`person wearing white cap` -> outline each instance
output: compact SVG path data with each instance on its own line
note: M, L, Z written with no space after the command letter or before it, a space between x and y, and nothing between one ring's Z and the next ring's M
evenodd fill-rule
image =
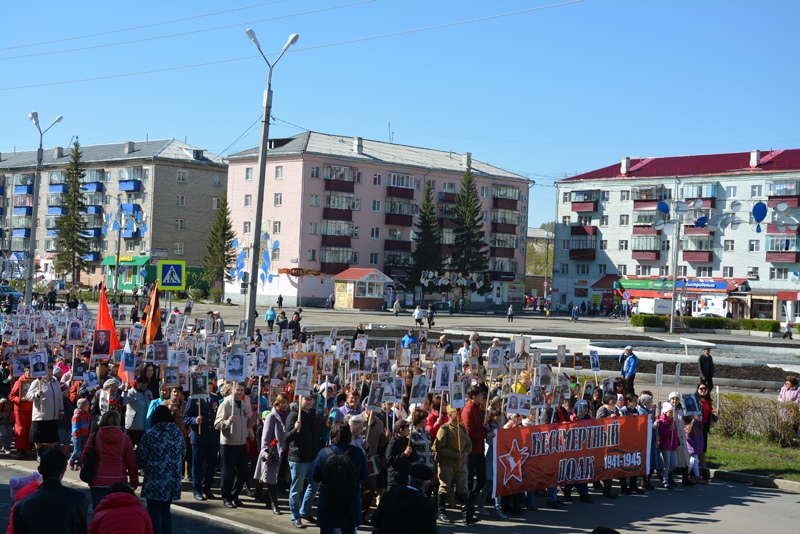
M678 433L674 418L674 406L669 402L665 402L662 407L662 413L655 425L658 430L659 438L659 448L661 452L663 467L663 481L665 489L672 490L675 483L669 475L672 470L677 467L677 450L679 446L679 440Z
M638 366L638 357L633 352L633 347L628 345L619 357L619 361L621 364L621 374L625 382L625 393L635 395L634 382Z

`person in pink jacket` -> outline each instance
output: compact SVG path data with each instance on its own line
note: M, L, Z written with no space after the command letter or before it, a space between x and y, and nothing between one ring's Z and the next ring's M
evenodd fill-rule
M800 405L800 387L798 384L798 378L794 375L788 375L785 380L785 384L782 388L777 399L782 402L792 403Z
M674 413L674 408L671 403L665 402L662 407L662 414L655 423L659 436L659 446L662 458L663 468L663 480L665 489L672 490L675 483L670 477L670 472L677 467L677 451L679 444L679 440L677 428L673 417Z
M128 482L134 490L139 486L138 471L138 466L132 443L129 437L122 432L120 413L114 410L109 410L101 416L98 431L90 435L82 454L81 464L85 466L89 449L95 451L95 464L93 478L89 483L92 501L92 511L106 495L109 487L118 482Z

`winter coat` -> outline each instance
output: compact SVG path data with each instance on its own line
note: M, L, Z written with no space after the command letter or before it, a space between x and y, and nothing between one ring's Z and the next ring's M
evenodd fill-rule
M143 435L136 452L139 465L144 471L144 480L141 494L142 498L166 502L181 500L181 480L186 446L184 436L173 422L162 422L155 425Z
M413 449L411 455L407 456L403 453L409 444L409 438L395 435L391 439L386 451L386 459L388 464L387 477L387 483L389 487L401 485L402 486L407 485L410 466L419 460L417 453Z
M134 532L142 534L153 534L153 528L149 515L136 496L123 492L106 494L94 510L91 522L89 526L89 534L125 534Z
M316 413L312 410L308 411L302 410L302 416L298 412L299 408L293 406L286 421L285 428L285 438L288 445L288 460L294 462L313 462L317 456L319 441L319 433ZM299 430L295 429L295 424L298 420L300 416L301 426Z
M444 411L441 412L441 414L432 408L427 418L426 424L426 428L430 436L434 439L437 435L440 427L448 422L447 418Z
M153 399L150 390L140 391L132 389L122 393L122 398L125 408L125 429L132 430L144 431L146 427L146 417L148 408L150 403Z
M250 435L251 430L255 423L255 419L251 416L249 403L242 399L240 408L235 401L233 395L229 395L223 401L218 408L214 424L214 428L220 431L220 441L221 445L245 445ZM235 417L232 423L228 420L232 414Z
M696 422L692 425L686 426L686 443L689 455L696 455L703 454L703 449L704 441L702 424L700 422Z
M657 427L659 434L659 446L661 450L672 451L677 451L680 443L674 417L672 418L667 418L663 413L657 421Z
M690 462L690 454L687 447L687 440L685 432L685 424L683 419L684 411L680 408L675 410L674 415L676 430L679 441L679 445L677 449L677 467L681 468L684 467L688 467Z
M261 445L254 475L254 479L264 481L268 484L277 484L281 461L282 456L286 454L287 446L285 439L285 425L284 420L276 409L273 409L266 418L261 437ZM269 449L273 440L276 440L275 448L276 454L274 460L265 460L264 456Z
M800 386L796 386L792 388L788 388L784 385L781 389L778 399L780 401L790 403L794 403L800 405Z
M481 411L481 407L471 400L466 405L461 414L462 423L464 424L468 434L472 443L472 447L468 454L474 455L478 454L483 455L485 442L487 433L484 427L484 419Z
M97 432L90 435L81 455L81 463L85 466L87 459L87 452L90 448L95 450L95 471L94 476L89 484L90 487L108 487L117 482L128 482L134 489L138 487L138 467L132 443L129 437L123 433L121 428L116 426L100 427Z
M713 380L714 374L714 366L713 357L709 355L701 354L698 360L698 365L700 377L703 381L709 382Z
M49 381L42 379L34 380L31 384L26 395L27 399L32 401L33 406L32 415L32 421L45 421L58 420L63 414L64 410L62 394L59 381L52 377ZM37 397L40 390L42 393L42 398Z

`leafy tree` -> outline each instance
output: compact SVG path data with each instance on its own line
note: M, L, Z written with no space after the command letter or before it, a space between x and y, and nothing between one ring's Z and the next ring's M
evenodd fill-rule
M406 282L411 287L420 285L421 271L440 271L442 267L441 236L434 201L432 183L427 181L424 188L423 197L419 213L419 217L415 225L416 229L414 240L415 246L412 255L413 264L409 267ZM423 298L425 293L433 292L436 288L429 286L422 286Z
M54 247L56 253L55 268L58 272L71 275L73 285L77 285L80 281L81 271L86 269L90 263L84 257L90 253L91 240L86 234L87 223L84 216L86 209L82 188L82 179L85 175L81 162L82 154L77 137L72 149L70 162L65 172L65 182L66 190L62 194L61 208L63 212L55 219L55 229L56 235Z
M555 221L549 221L551 222L542 223L539 228L544 230L548 232L549 234L553 234L554 236L556 223Z
M224 281L232 281L233 279L230 275L230 270L235 263L237 251L230 247L235 237L230 210L226 195L224 195L217 210L206 244L206 253L203 257L203 276L212 288L221 288ZM213 296L221 298L222 292L212 292Z
M552 244L548 247L547 242L537 242L530 238L527 240L526 259L526 274L546 277L548 279L552 279L553 265L553 248Z
M481 202L473 175L469 166L465 173L458 193L455 200L455 210L457 226L454 231L454 245L455 251L452 256L450 264L453 269L465 276L471 273L487 273L489 264L489 251L486 243L481 210ZM477 290L483 294L491 290L491 285L487 283Z

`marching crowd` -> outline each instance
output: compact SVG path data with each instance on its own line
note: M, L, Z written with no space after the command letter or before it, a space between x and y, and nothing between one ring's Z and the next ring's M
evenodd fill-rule
M245 507L245 498L261 503L278 516L285 512L280 503L286 499L292 525L300 529L314 524L323 532L354 532L361 523L370 523L376 532L436 532L437 523L453 523L449 505L456 506L460 521L469 526L490 515L501 520L536 509L539 495L548 507L559 508L577 492L580 502L593 503L587 482L497 498L493 485L493 438L500 429L608 417L650 417L653 421L648 474L618 480L622 495L655 490L654 479L665 489L696 484L706 484L710 476L705 460L709 430L716 420L712 399L713 363L708 350L701 358L701 379L692 398L697 404L687 411L686 399L674 391L660 407L651 391L635 392L636 357L631 346L620 355L620 376L591 388L572 375L560 396L556 387L544 388L544 406L525 415L508 413L505 402L510 392L528 396L540 378L529 370L513 371L507 350L499 372L487 371L490 348L501 346L499 338L484 347L477 331L457 350L445 335L433 344L446 361L456 361L454 381L465 384L463 409L451 394L428 387L419 402L410 402L416 376L427 373L418 353L425 353L423 334L411 330L396 347L414 349L415 359L406 367L393 360L392 372L403 385L397 398L371 403L376 382L340 371L348 358L335 358L333 372L323 374L321 357L312 394L299 395L297 377L290 369L277 378L248 375L246 381L226 382L224 365L210 372L206 394L192 399L187 385L166 387L162 369L145 359L144 347L138 347L136 373L123 373L118 362L93 358L91 343L74 351L79 359L68 358L66 332L61 330L59 342L43 344L48 354L46 375L31 381L31 364L25 366L23 376L9 376L9 361L3 362L7 390L1 390L0 445L22 459L36 453L39 475L14 480L15 502L8 532L115 532L114 523L123 517L129 532L171 533L171 503L181 498L182 483L191 484L193 498L201 502L220 498L225 508ZM300 310L293 315L288 344L276 322L247 343L251 353L270 343L282 343L284 357L298 339L306 343ZM79 492L60 485L66 470L77 470L90 489L90 502ZM330 339L324 349L348 355L361 335L357 329L352 341ZM78 361L98 375L95 388L71 376ZM616 498L611 479L591 484L605 498ZM224 324L206 323L206 336L221 334ZM4 341L4 360L15 345L13 338ZM140 486L146 514L134 492Z

